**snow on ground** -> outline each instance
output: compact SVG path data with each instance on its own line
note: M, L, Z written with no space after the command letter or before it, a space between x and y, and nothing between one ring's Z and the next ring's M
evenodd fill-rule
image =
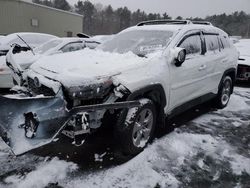
M210 110L197 118L186 122L170 133L156 140L146 148L143 152L127 162L120 165L115 165L102 169L101 166L107 160L109 154L92 156L94 163L100 164L100 169L84 171L84 168L76 168L81 164L75 164L69 161L60 160L57 158L50 157L46 158L32 154L26 154L16 158L10 155L6 147L0 144L0 163L3 167L0 170L0 187L36 187L55 186L80 188L85 187L171 187L246 187L250 185L250 138L249 134L250 130L250 92L249 88L236 88L228 107L222 110ZM101 158L103 160L95 160Z
M10 183L14 184L15 187L22 188L27 188L44 187L48 185L50 183L56 182L59 180L65 179L67 175L67 173L71 172L77 169L77 165L71 162L62 161L57 159L58 158L53 158L52 160L46 163L46 160L45 162L38 165L36 170L32 171L24 176L16 175L10 176L5 179L6 184Z
M173 173L171 171L171 167L174 165L177 169L183 164L185 159L192 156L196 154L195 148L207 148L211 152L214 148L212 144L218 142L209 135L200 135L184 133L180 133L174 132L168 136L156 141L151 145L142 153L137 156L128 162L122 165L93 174L86 176L74 179L66 183L66 188L73 184L73 187L83 187L84 185L87 187L100 187L101 184L104 187L154 187L157 185L164 187L169 186L174 187L178 187L179 181L175 178ZM203 140L207 140L207 142L203 144Z

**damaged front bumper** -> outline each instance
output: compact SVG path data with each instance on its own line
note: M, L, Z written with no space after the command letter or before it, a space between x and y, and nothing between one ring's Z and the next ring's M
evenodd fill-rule
M11 147L13 152L17 155L46 144L51 142L58 133L67 119L68 113L65 107L65 102L59 94L55 97L30 97L15 95L8 95L6 96L0 96L0 107L1 111L0 118L0 135L7 144Z
M10 95L0 96L0 107L1 111L0 118L0 135L5 142L10 146L15 155L19 155L28 151L39 147L49 143L53 141L58 134L63 130L72 119L80 113L89 113L101 110L128 108L139 106L141 104L137 101L132 101L108 103L93 105L81 106L75 107L70 110L67 109L66 105L66 101L64 100L62 91L60 90L55 97L43 97L45 96L30 97L19 95ZM85 126L91 122L84 122ZM83 121L79 124L82 126Z

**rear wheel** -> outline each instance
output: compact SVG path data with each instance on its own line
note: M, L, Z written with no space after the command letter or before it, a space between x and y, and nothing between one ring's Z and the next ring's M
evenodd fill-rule
M232 92L233 88L232 80L230 76L225 76L227 77L224 77L221 85L219 89L219 91L215 100L215 105L216 107L221 109L227 106L228 103Z
M154 133L156 121L156 113L155 106L151 100L147 99L141 99L140 101L142 105L140 107L130 108L126 114L127 115L122 114L119 116L117 125L116 126L115 136L119 144L119 148L121 149L124 154L134 155L137 154L143 150L150 141L152 141Z

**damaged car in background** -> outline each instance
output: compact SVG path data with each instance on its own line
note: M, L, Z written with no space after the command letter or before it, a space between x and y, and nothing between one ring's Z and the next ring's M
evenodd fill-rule
M0 56L5 56L8 52L11 47L11 45L15 43L16 44L20 45L23 51L27 51L31 49L29 48L34 48L49 40L53 38L56 38L56 36L42 33L21 32L19 33L13 33L3 37L1 37L0 44ZM30 45L28 46L27 47L27 42Z
M166 117L171 117L207 100L212 100L218 108L224 108L228 103L233 89L236 73L238 54L235 48L231 43L226 33L206 22L194 22L186 20L163 20L144 22L127 29L116 35L110 40L100 45L94 50L86 49L79 51L49 56L40 59L32 65L24 76L12 57L18 51L13 46L7 57L7 65L20 77L21 83L15 95L6 95L0 97L1 116L0 121L0 134L4 141L11 147L15 154L20 154L43 145L49 143L61 133L72 139L75 145L82 145L87 136L102 126L105 119L111 123L115 122L113 126L114 136L120 149L125 154L133 155L139 153L154 137L154 132L166 126Z
M240 54L240 56L238 60L237 80L243 82L250 82L250 39L240 39L235 45Z
M94 41L93 39L83 38L81 38L67 37L63 38L56 37L44 43L33 49L26 51L24 51L22 46L18 44L15 43L16 47L17 50L18 47L20 51L23 51L20 53L16 53L13 58L17 64L19 64L21 69L23 70L28 69L31 64L32 64L44 56L54 55L57 54L70 52L84 49L86 47L93 49L98 45L98 42ZM6 60L5 55L4 57L0 57L0 88L10 88L14 86L14 85L18 85L20 81L16 75L12 72L6 64ZM26 43L29 45L27 41Z
M13 82L12 78L10 74L10 70L6 65L6 55L11 47L12 44L16 44L20 46L21 50L25 52L29 52L33 49L50 40L57 37L53 35L46 34L40 33L35 33L21 32L19 33L13 33L3 37L0 40L0 88L10 88L13 86ZM25 65L24 63L23 68L27 68L26 63Z

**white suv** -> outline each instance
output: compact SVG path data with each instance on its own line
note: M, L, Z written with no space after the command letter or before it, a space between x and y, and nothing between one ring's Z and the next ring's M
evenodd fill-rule
M218 108L222 108L226 106L232 93L236 74L238 54L235 48L231 43L226 33L206 22L195 22L183 20L163 20L144 22L123 31L116 35L110 40L102 44L95 50L86 49L81 51L51 56L42 58L32 65L26 76L22 76L23 82L23 89L17 88L22 93L17 96L6 96L0 99L0 107L7 109L4 105L12 109L19 105L19 110L10 114L8 110L2 113L0 120L5 121L0 124L9 136L3 136L5 141L10 141L10 145L17 154L25 151L17 148L30 149L50 142L57 134L61 132L73 139L76 145L81 144L86 135L92 133L106 122L113 125L114 134L118 145L125 154L137 154L152 140L155 130L167 126L164 120L205 101L213 99ZM15 65L10 52L6 59L13 69ZM9 123L10 119L15 119L16 121Z

